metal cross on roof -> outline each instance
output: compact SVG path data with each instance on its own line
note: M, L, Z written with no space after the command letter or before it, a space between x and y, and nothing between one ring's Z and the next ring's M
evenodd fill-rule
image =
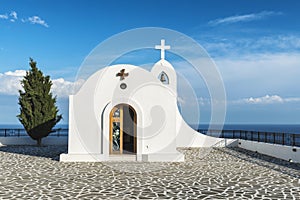
M165 44L165 40L163 38L161 41L161 45L157 45L156 44L155 49L160 49L161 51L161 59L165 59L165 50L171 49L170 48L170 46L168 45L166 46Z
M116 77L120 76L120 80L124 80L126 76L127 77L129 74L130 73L125 73L125 69L121 69L120 72L119 71L116 75Z

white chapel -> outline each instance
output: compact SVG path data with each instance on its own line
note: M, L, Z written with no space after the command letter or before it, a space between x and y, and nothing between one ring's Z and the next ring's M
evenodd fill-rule
M69 162L97 162L122 159L126 157L129 157L136 161L165 162L175 162L184 161L184 155L176 150L179 147L211 147L220 141L220 138L214 138L200 133L191 128L183 119L178 109L177 102L177 81L176 72L173 67L165 58L165 51L171 48L166 45L164 40L161 40L161 44L154 47L161 51L161 59L148 71L138 66L127 64L120 64L109 66L98 71L89 77L84 84L76 94L69 96L69 123L68 154L60 154L60 161Z

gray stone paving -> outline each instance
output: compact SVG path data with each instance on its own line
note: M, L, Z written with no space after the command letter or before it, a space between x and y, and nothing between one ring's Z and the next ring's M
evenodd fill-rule
M176 199L180 198L191 199L300 199L300 165L276 159L239 149L181 149L186 154L186 163L151 163L129 162L83 163L63 163L57 161L59 153L66 152L67 147L53 146L44 147L22 146L10 146L8 147L0 147L0 199L75 199L102 199L106 198L113 199Z

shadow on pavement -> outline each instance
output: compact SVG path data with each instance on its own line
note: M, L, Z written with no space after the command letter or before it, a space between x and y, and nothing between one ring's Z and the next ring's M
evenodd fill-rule
M228 154L245 161L274 170L294 177L299 178L300 176L300 163L295 163L287 161L277 158L254 152L240 148L236 147L232 148L215 148L223 152Z

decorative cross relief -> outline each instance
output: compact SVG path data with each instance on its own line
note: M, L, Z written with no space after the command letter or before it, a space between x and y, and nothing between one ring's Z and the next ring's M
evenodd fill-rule
M157 45L156 44L155 49L160 49L161 51L161 59L165 59L165 50L169 50L171 48L168 44L166 47L165 42L165 41L163 38L161 41L161 45Z
M126 76L127 77L129 74L130 73L125 73L125 69L121 69L120 72L119 71L116 75L116 77L120 76L120 80L124 80Z

